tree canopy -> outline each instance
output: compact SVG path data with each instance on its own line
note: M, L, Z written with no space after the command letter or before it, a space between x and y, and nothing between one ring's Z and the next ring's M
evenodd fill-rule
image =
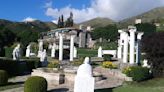
M140 24L136 24L135 26L137 27L137 31L141 31L145 33L143 34L146 35L150 34L154 32L156 32L156 26L154 24L148 23L142 23Z
M145 58L148 59L148 62L151 66L154 77L160 77L164 76L164 32L157 32L150 34L143 37L142 42L142 49L146 54Z
M93 39L100 39L98 38L106 39L106 40L110 39L110 41L115 41L117 39L118 33L118 29L116 25L107 25L109 26L101 27L97 28L93 30L92 35Z

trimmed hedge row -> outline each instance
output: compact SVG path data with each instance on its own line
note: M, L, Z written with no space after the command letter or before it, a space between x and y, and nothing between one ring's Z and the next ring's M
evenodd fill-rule
M40 66L40 62L39 59L23 59L20 61L13 61L12 59L6 58L0 58L0 69L4 70L8 72L9 76L12 76L21 75L27 72L31 72L32 70L33 69L34 69Z
M6 71L2 70L0 70L0 86L3 85L7 84L8 82L8 75Z
M24 90L24 92L47 92L47 82L45 78L37 76L33 76L29 78L25 81Z

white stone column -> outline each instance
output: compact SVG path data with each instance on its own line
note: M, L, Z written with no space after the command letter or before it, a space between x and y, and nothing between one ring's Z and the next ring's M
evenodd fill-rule
M117 58L120 59L122 58L122 46L118 46L117 51Z
M145 33L141 32L137 34L137 40L136 53L136 63L138 64L142 63L140 61L141 52L140 49L140 43L142 36L142 35Z
M127 63L128 61L128 39L129 41L128 35L125 31L123 34L124 34L124 38L123 49L123 63Z
M100 46L98 50L98 57L102 57L103 53L102 52L102 47Z
M70 40L70 61L73 61L74 51L74 35L71 35Z
M130 49L129 58L130 64L134 64L135 60L134 61L135 57L134 53L135 51L135 36L136 28L133 28L129 30L130 34Z
M62 61L63 59L63 38L62 34L59 34L59 61Z
M122 44L123 40L123 31L122 30L118 30L118 31L120 34L120 40L119 38L118 43L117 54L117 58L122 59L122 48L123 42Z
M74 58L77 58L77 49L74 45Z

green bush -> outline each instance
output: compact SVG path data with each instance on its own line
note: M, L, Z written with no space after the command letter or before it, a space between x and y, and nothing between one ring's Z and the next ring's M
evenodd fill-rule
M104 60L107 61L111 60L112 55L111 57L111 55L104 54L106 55L103 55Z
M74 66L78 66L82 64L83 64L84 60L84 58L81 58L77 59L70 63Z
M5 47L5 57L12 58L12 53L14 48L9 47Z
M37 76L33 76L29 78L25 81L24 90L24 92L47 92L47 82L45 78Z
M151 76L151 75L149 71L149 68L138 66L131 66L133 67L128 67L123 70L123 74L124 72L127 76L132 77L132 79L135 81L139 81L137 82L142 81L149 79Z
M55 61L50 62L49 61L48 68L59 68L59 61L57 60L53 60Z
M2 70L0 70L0 85L4 85L7 84L8 80L8 75L6 71Z

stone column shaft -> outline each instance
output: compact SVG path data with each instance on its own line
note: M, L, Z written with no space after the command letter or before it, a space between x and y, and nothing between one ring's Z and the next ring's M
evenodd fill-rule
M73 61L74 51L74 37L75 36L71 35L70 42L70 61Z
M123 63L127 63L128 61L128 34L126 33L124 33L124 37L123 50Z
M135 33L136 29L131 29L129 30L130 34L130 49L129 58L130 64L134 64L135 60L134 62L135 56L134 54L135 50Z
M63 59L63 38L62 34L59 34L59 61L62 61Z

